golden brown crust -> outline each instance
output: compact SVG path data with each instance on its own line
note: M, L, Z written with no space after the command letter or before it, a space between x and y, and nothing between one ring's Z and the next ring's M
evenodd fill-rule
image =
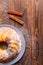
M5 42L8 43L8 47L5 53L5 52L0 48L0 50L1 52L0 52L1 54L0 54L0 62L5 62L10 60L10 58L14 57L13 58L16 57L17 54L18 53L19 45L17 39L16 41L14 40L14 35L12 35L12 31L14 32L13 30L10 29L8 30L8 28L2 29L0 30L0 42L3 41ZM10 47L10 50L9 50ZM7 50L8 50L8 51ZM12 51L12 52L11 52ZM11 54L12 54L12 55ZM10 55L11 55L11 56Z

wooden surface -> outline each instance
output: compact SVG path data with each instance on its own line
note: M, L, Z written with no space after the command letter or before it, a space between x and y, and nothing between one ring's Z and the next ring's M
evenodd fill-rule
M12 25L16 27L22 31L24 35L26 42L26 49L24 54L20 61L19 61L15 64L13 65L43 65L43 0L0 0L0 24L6 24L4 23ZM16 10L24 13L23 17L19 17L20 19L24 21L24 25L22 26L16 22L10 19L9 20L9 15L7 14L7 10L10 10L8 9L12 10Z

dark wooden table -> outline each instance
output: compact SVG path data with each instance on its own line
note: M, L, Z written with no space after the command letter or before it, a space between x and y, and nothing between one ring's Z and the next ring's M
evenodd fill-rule
M24 54L20 61L19 61L15 64L13 65L43 65L43 0L0 0L0 24L6 24L4 23L12 25L16 27L22 31L24 35L26 43L26 49ZM12 10L16 10L24 13L23 17L19 17L20 19L24 21L24 25L23 26L14 21L10 19L9 20L9 15L7 14L7 10L10 10L8 9Z

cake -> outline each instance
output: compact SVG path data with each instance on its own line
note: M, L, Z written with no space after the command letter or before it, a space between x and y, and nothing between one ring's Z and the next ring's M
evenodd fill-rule
M16 31L14 29L7 27L1 27L0 30L0 62L4 62L11 61L9 60L15 58L20 51L21 49L21 43L20 38Z

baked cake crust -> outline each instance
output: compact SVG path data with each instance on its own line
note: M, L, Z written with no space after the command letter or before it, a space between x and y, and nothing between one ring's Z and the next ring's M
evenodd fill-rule
M3 61L5 62L10 60L11 59L16 57L16 56L20 51L21 46L21 42L19 37L17 33L18 32L14 32L16 31L8 27L3 27L1 28L0 29L0 42L2 42L2 41L7 43L8 45L7 49L3 50L0 48L0 62L4 62ZM3 44L4 44L4 43L3 42Z

